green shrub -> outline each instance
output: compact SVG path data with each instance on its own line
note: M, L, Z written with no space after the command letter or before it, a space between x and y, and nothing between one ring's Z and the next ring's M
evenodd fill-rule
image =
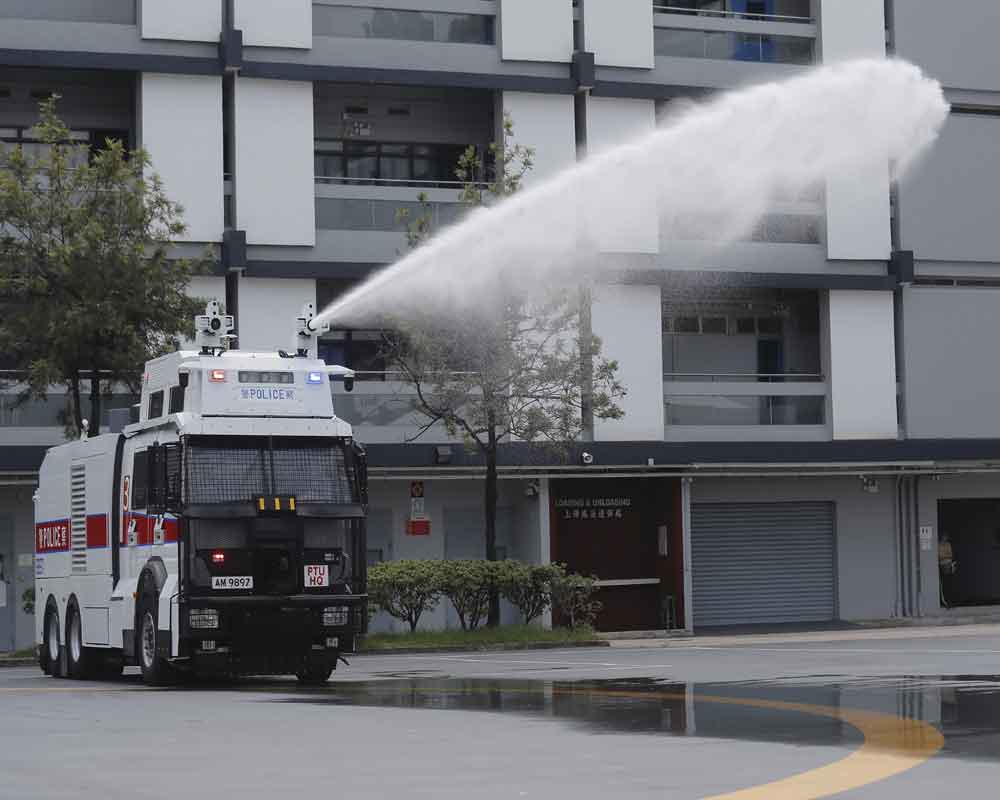
M456 611L463 630L476 630L488 614L492 590L496 583L498 562L490 562L479 560L455 560L442 562L440 568L440 586L441 594L449 599Z
M540 565L530 565L515 561L498 562L498 588L501 595L515 606L521 613L525 624L529 624L535 619L541 616L551 604L553 584L564 575L564 569L560 564Z
M554 581L552 589L552 600L554 608L568 620L570 629L592 627L602 607L600 601L595 600L594 596L597 591L596 577L573 574L564 574Z
M442 561L403 560L372 565L368 573L368 590L370 602L394 617L408 623L411 632L415 630L423 613L435 609L441 597L440 577Z

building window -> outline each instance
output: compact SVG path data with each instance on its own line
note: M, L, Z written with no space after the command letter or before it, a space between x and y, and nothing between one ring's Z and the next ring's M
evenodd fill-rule
M495 17L486 15L315 5L313 9L314 35L322 36L387 39L432 42L495 45Z
M459 186L456 171L459 161L468 146L449 144L381 142L369 142L353 140L323 139L315 141L315 174L317 178L345 184L365 184L380 183L407 185L411 183L421 185L430 183Z

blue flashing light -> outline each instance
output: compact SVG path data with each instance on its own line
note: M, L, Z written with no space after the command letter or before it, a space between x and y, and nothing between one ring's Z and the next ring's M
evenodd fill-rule
M310 384L320 384L324 381L324 376L322 372L318 371L310 371L307 376L307 382Z

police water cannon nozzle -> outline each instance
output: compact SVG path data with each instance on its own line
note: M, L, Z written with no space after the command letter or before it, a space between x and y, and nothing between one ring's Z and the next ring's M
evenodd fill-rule
M227 350L229 341L236 338L232 332L235 327L234 317L230 315L223 315L218 301L213 300L207 304L205 314L195 318L196 344L203 355L213 355L218 351Z
M298 357L307 358L313 358L317 356L317 345L319 336L329 331L330 327L329 323L317 323L315 319L315 305L311 303L306 303L301 310L300 315L296 318L293 348Z

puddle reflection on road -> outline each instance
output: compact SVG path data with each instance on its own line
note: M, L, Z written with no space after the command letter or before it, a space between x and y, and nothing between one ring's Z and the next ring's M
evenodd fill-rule
M645 679L604 681L559 681L456 679L411 676L407 678L360 682L336 682L317 690L297 690L272 702L492 712L529 715L596 732L722 738L801 745L840 745L854 748L864 739L856 726L846 722L847 710L860 710L929 723L945 735L944 756L1000 761L1000 679L969 676L909 679L838 679L834 676L778 681L714 684L684 684ZM810 713L805 707L830 709L832 714Z

